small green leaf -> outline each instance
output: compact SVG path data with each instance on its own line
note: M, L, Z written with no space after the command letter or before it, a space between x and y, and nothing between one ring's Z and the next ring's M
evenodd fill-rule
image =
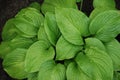
M77 9L76 0L44 0L43 5L42 3L41 9L44 14L47 12L51 12L54 13L55 11L56 6L57 7L68 8L73 8Z
M51 44L45 41L41 40L36 42L28 49L25 61L25 69L26 71L32 73L30 72L34 72L39 71L39 66L40 68L41 64L48 60L52 60L54 58L55 54L54 48L50 45Z
M99 39L95 38L87 38L86 40L85 38L85 43L86 43L85 47L88 48L90 48L92 45L92 47L96 47L101 50L106 51L106 49L104 45Z
M3 61L3 65L4 69L11 77L19 79L23 79L26 78L28 73L24 71L24 62L27 50L26 49L18 48L16 49L6 56Z
M110 55L110 56L113 61L114 70L117 71L119 71L120 69L120 43L116 40L115 39L107 43L105 43L106 50L107 48L108 55Z
M74 45L70 43L63 38L63 36L61 36L57 43L56 48L56 60L60 60L69 59L75 57L76 54L81 50L82 50L82 46L80 46Z
M81 12L77 10L73 9L63 8L62 9L60 8L57 9L56 7L56 18L58 26L64 38L71 43L77 45L81 45L85 44L83 42L82 36L88 36L89 34L88 28L89 20L87 16Z
M55 17L56 16L52 13L46 13L45 17L44 26L45 30L49 40L51 43L51 44L55 46L59 37L60 37L60 32L58 27L57 24Z
M91 22L89 28L91 34L94 35L96 34L98 30L104 27L104 25L109 24L113 23L111 21L116 18L120 16L120 15L119 11L115 10L109 10L107 11L102 12L95 17ZM112 23L110 23L110 22L111 22Z
M38 80L65 80L65 66L59 63L57 64L53 61L48 61L44 63L43 63L40 68L38 78Z

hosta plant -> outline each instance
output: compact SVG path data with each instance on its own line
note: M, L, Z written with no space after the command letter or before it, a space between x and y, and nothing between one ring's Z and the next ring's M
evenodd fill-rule
M114 0L94 0L93 3L94 9L91 13L89 17L84 13L77 8L76 2L85 1L83 0L45 0L41 6L37 3L33 3L28 7L22 10L13 18L8 20L5 25L2 32L2 37L3 41L1 42L0 49L0 56L3 60L3 66L5 71L12 77L16 79L39 80L120 80L120 43L115 39L120 32L120 11L115 8L115 4Z

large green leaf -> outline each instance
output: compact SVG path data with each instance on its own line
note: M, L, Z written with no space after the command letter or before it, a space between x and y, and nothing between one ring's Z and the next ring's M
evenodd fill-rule
M82 46L80 46L74 45L70 43L63 38L63 36L61 36L58 41L56 47L56 60L60 60L69 59L75 57L76 54L81 50L82 50Z
M44 14L47 12L51 12L54 13L55 9L55 7L59 7L68 8L73 8L77 9L76 0L44 0L43 5L42 3L41 9Z
M16 28L20 31L19 35L30 38L36 36L37 34L38 29L34 26L35 25L31 23L25 19L21 17L16 17L15 19L14 17L14 22L13 22Z
M48 60L52 60L54 57L55 53L54 48L50 45L51 44L46 41L42 40L36 42L28 49L25 61L25 70L28 72L34 72L38 71L40 66L41 66L41 64Z
M106 42L110 41L116 37L120 32L120 17L118 17L114 19L113 18L111 22L105 25L100 29L98 30L95 36L95 37L104 42Z
M63 8L59 8L59 11L58 8L56 8L56 18L58 26L64 38L71 43L77 45L83 45L83 44L82 36L88 36L89 34L88 28L89 20L87 16L81 12L77 10L73 9Z
M27 38L22 37L20 36L16 36L15 38L9 41L3 41L0 45L0 57L3 58L13 50L17 48L24 48L28 49L32 44L34 41L34 40Z
M90 20L93 20L96 16L105 11L114 10L116 10L109 7L108 7L100 8L102 7L98 7L96 8L91 12L90 17L89 15Z
M44 63L43 63L40 68L38 76L38 80L65 80L65 66L59 63L57 64L53 61L48 61Z
M45 30L49 40L51 43L51 44L55 46L60 35L60 32L58 27L57 24L55 17L56 16L52 13L46 13L45 17L44 26Z
M86 43L85 48L88 48L92 46L92 47L96 47L100 49L101 50L106 51L106 49L104 45L99 39L95 38L86 38L85 41L85 45Z
M5 71L12 77L18 79L22 79L26 78L28 73L24 71L24 62L27 50L26 49L18 48L16 49L6 56L3 61L3 66Z
M91 79L86 75L84 73L79 66L80 65L78 65L74 62L72 62L68 65L66 73L67 79L68 80L93 80Z
M113 64L111 59L107 53L103 51L98 49L99 48L91 47L89 49L88 47L85 51L85 52L82 53L82 52L79 53L75 59L76 62L79 66L85 75L89 77L90 79L91 80L112 80L113 78Z
M113 10L110 10L102 12L95 17L91 22L89 28L91 34L94 35L96 34L98 30L104 27L104 25L109 24L111 24L113 19L114 19L119 16L120 16L120 15L119 11Z
M6 22L4 28L3 26L2 35L2 40L7 41L8 41L14 38L15 36L16 38L17 32L20 30L17 30L17 29L13 23L14 22L14 18L12 19L10 19Z
M30 7L23 9L15 16L15 17L19 18L17 17L23 18L28 21L32 24L37 28L38 28L43 25L44 18L42 14L37 10L33 8L28 8Z
M115 39L107 43L105 43L106 50L107 48L108 55L110 55L110 57L111 57L113 61L114 69L116 71L120 71L120 43L116 40Z
M113 0L93 0L93 4L94 8L100 7L104 7L102 8L106 7L115 8L116 6L115 5L115 1Z

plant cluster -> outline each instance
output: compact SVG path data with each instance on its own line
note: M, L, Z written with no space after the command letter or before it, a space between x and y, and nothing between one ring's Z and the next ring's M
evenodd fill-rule
M80 0L45 0L41 6L39 3L32 3L29 7L25 8L18 12L14 18L8 20L5 25L2 32L2 41L0 45L0 56L3 60L3 66L5 71L12 77L16 79L20 79L37 80L120 80L120 44L115 38L120 32L120 11L115 8L115 4L114 0L93 0L94 9L91 13L89 17L84 13L78 9L76 2L83 2Z

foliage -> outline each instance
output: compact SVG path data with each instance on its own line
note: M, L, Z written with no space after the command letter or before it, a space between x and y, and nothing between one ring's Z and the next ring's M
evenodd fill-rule
M12 77L16 79L23 79L27 78L29 80L119 80L120 78L120 44L115 38L120 32L120 14L119 10L115 9L115 2L112 0L94 0L93 3L94 9L90 16L85 15L82 11L78 10L76 2L79 2L83 0L45 0L41 6L37 2L33 3L28 7L24 9L17 13L17 15L13 18L8 20L5 25L2 32L2 41L0 45L0 56L3 60L3 66L5 71Z

